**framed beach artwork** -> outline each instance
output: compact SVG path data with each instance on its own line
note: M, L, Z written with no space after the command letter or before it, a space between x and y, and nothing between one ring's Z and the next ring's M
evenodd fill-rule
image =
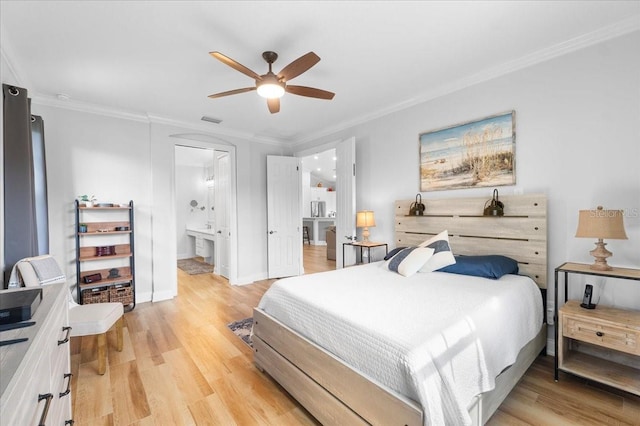
M515 111L510 111L481 119L419 134L420 168L420 192L481 187L491 187L515 184Z

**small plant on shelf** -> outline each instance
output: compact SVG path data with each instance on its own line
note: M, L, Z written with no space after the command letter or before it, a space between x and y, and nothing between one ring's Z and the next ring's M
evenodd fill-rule
M85 207L93 207L93 206L97 200L97 198L93 195L90 196L86 195L81 195L79 196L78 197L78 201L82 203L84 203Z

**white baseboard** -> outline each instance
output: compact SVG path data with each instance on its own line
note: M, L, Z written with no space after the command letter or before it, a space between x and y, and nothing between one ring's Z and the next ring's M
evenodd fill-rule
M154 292L153 294L149 293L148 294L148 299L144 301L151 301L156 302L165 300L169 300L175 297L175 296L174 292L170 291L166 290L168 291L162 291Z
M236 278L238 279L234 282L230 282L231 285L246 285L254 283L254 282L268 279L268 274L265 272L261 273L255 274L239 277Z

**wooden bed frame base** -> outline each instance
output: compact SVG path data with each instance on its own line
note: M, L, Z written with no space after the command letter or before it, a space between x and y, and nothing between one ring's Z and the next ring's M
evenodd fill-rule
M253 340L255 365L274 379L318 420L323 424L358 425L373 424L419 426L423 424L423 414L420 405L370 378L364 376L327 351L297 333L260 309L256 308L254 314ZM482 425L489 419L545 346L547 325L543 324L538 335L521 350L515 363L497 376L495 389L477 396L468 409L474 425Z

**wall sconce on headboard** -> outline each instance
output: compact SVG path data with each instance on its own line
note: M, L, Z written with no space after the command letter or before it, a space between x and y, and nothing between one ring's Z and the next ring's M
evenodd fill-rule
M494 216L492 217L504 216L504 204L499 200L498 195L498 190L494 188L493 194L493 198L487 201L485 204L483 215L486 216Z

